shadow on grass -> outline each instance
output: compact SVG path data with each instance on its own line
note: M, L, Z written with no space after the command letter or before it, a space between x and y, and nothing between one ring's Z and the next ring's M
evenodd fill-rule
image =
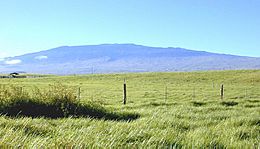
M42 117L54 119L60 118L73 117L87 117L91 118L107 120L124 121L131 121L136 119L140 117L140 115L133 113L119 113L113 112L102 107L98 105L91 104L87 104L71 103L70 102L64 103L46 103L27 100L20 100L11 103L7 105L2 105L0 108L0 113L7 116L12 117L30 117L35 118Z
M234 106L238 105L238 102L232 101L225 101L221 102L222 105L227 106Z
M260 119L258 118L259 119L252 120L251 123L252 126L260 126Z
M176 103L172 103L160 102L152 102L146 105L149 106L155 106L153 107L162 106L169 106L176 105Z
M245 100L251 103L256 103L260 102L260 100Z
M146 103L138 105L126 105L125 108L128 109L134 109L145 108L149 108L164 107L168 107L177 105L179 103L172 103L158 102L149 102L151 103Z
M260 107L260 105L257 105L247 104L243 107L250 108L255 108Z
M192 106L199 107L207 104L204 102L194 101L190 102L194 105Z

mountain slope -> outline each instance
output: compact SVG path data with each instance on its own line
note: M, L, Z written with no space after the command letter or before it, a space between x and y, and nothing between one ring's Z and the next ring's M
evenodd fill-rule
M245 69L260 69L260 58L246 57L230 55L212 53L201 51L196 51L179 48L167 48L149 47L131 44L105 44L101 45L79 46L65 46L39 52L27 54L20 56L8 58L0 62L0 71L2 72L23 71L31 73L42 73L65 74L99 73L126 72L136 72L159 71L184 71L207 70Z

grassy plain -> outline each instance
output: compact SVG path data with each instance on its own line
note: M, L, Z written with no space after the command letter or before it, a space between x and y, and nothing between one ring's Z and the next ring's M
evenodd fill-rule
M130 121L114 120L84 117L78 118L73 117L55 118L50 118L12 117L5 115L0 116L0 146L29 147L53 147L58 146L69 147L120 148L175 148L180 148L184 147L189 148L195 147L216 148L260 148L260 70L241 70L239 71L220 71L198 72L154 73L112 74L83 75L61 76L50 76L38 78L10 79L0 79L2 85L14 85L23 87L24 91L31 92L35 85L41 90L48 90L50 84L61 83L68 86L75 91L76 96L78 87L81 87L81 98L79 102L86 105L93 102L104 107L104 108L117 113L136 113L140 115L140 118ZM123 81L125 77L127 81L127 105L122 105L123 85ZM224 83L224 99L220 100L220 85Z

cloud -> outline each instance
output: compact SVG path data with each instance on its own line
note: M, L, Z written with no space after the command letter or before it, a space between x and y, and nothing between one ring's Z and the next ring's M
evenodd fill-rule
M41 55L43 56L37 56L33 58L39 60L48 59L48 56Z
M13 59L15 60L7 60L6 59L5 64L11 65L20 64L22 61L18 59Z

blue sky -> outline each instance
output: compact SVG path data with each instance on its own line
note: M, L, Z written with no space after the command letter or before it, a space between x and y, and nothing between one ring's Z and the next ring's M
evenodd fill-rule
M197 50L201 50L213 52L252 56L256 56L260 57L260 1L258 0L153 0L41 0L8 0L0 2L0 57L17 55L44 50L60 46L69 45L87 45L107 43L132 43L150 46L163 47L180 47Z

